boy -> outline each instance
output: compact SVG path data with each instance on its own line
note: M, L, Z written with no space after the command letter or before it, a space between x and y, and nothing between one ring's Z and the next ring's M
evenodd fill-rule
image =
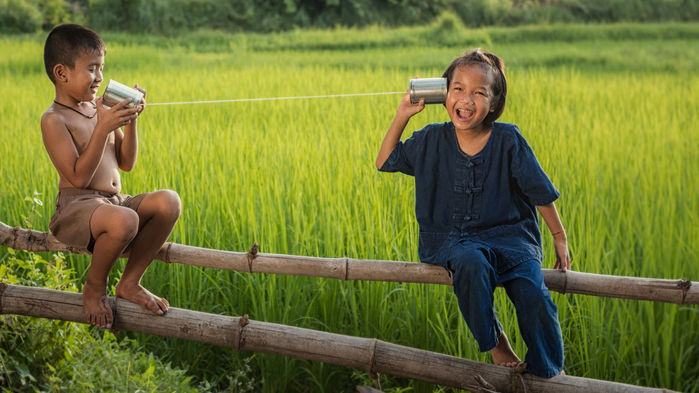
M112 328L113 314L108 302L106 290L110 268L121 254L128 251L128 261L121 278L115 289L115 295L141 305L156 314L161 315L168 311L169 304L167 300L154 295L140 285L141 278L170 233L180 215L180 200L178 194L169 190L161 190L132 197L121 193L120 170L129 171L135 166L138 149L137 118L144 109L144 105L128 108L129 98L109 108L104 106L101 97L96 99L97 91L103 79L102 72L106 47L99 35L91 30L78 25L67 24L55 27L48 35L44 50L44 61L47 74L55 86L55 100L41 118L41 128L44 145L59 175L59 190L56 202L56 210L51 220L50 229L57 239L69 245L87 249L92 252L92 259L83 289L83 308L86 322L102 328Z

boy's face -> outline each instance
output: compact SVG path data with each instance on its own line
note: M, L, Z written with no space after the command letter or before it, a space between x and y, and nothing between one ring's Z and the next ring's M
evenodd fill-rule
M71 97L77 101L92 101L96 99L98 89L103 79L104 53L85 52L75 60L74 68L66 67L66 80L64 84L65 89Z
M445 106L456 130L462 130L483 131L483 121L489 112L493 111L491 107L493 96L491 87L493 84L493 75L486 67L476 64L456 68L453 73L448 90Z

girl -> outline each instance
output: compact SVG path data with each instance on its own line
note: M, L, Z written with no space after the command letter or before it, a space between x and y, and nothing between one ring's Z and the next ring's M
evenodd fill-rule
M495 364L512 367L520 363L495 315L493 297L495 286L502 284L516 309L519 327L528 351L525 358L527 370L537 376L548 378L562 373L564 360L562 338L556 308L544 283L541 267L543 256L537 213L537 208L553 235L556 258L555 267L564 271L571 268L566 235L554 203L560 195L543 170L516 125L494 122L504 111L507 89L503 60L490 52L475 49L454 60L444 73L448 88L445 105L451 122L427 125L402 143L400 138L410 118L424 109L424 100L412 105L408 93L404 96L380 148L376 163L378 170L389 172L399 171L415 177L416 217L420 228L419 255L420 261L441 266L450 272L461 312L479 346L479 351L490 351Z

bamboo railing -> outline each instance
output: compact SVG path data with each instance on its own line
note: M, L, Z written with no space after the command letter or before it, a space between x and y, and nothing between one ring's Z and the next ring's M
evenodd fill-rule
M423 263L352 259L348 258L326 258L258 253L255 245L249 252L234 252L209 249L167 242L161 249L157 258L166 262L252 273L267 273L308 276L349 280L360 280L442 284L451 285L451 279L443 268ZM557 292L685 304L699 304L699 283L686 280L643 278L543 269L545 283L549 289ZM87 250L66 246L49 233L8 226L0 221L0 245L35 252L58 251L87 254Z
M672 391L571 376L558 376L548 379L539 378L515 369L483 363L385 342L380 340L356 337L251 320L247 316L233 317L188 310L171 307L164 316L157 316L138 305L120 298L109 298L110 305L115 314L113 329L124 330L197 341L235 349L269 353L334 364L363 370L374 376L381 373L482 393L530 392L553 393L624 392L655 393ZM81 294L47 289L11 285L0 283L0 314L14 314L84 323Z

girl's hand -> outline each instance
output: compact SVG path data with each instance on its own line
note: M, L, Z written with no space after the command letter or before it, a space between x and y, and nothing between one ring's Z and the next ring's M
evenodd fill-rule
M138 107L127 108L126 105L131 101L130 97L122 101L109 108L103 105L103 95L96 100L97 112L97 123L94 128L103 127L103 131L109 133L116 129L129 124L138 117Z
M554 235L554 247L556 255L556 261L553 269L559 269L565 272L570 269L571 263L571 259L569 253L567 242L567 238L565 232Z
M423 110L425 106L424 99L422 99L416 104L412 104L410 101L410 94L408 89L400 103L397 112L396 117L400 116L404 117L408 119ZM417 75L415 79L419 78Z

